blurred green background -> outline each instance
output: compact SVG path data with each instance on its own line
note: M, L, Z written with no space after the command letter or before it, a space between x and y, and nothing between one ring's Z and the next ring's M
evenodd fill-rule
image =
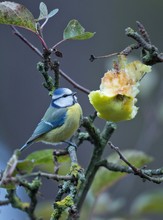
M125 28L130 27L136 29L136 20L142 22L150 35L151 41L158 47L160 51L163 51L163 30L162 23L163 15L162 11L163 7L163 1L159 0L142 1L122 0L124 1L112 0L101 0L103 1L85 0L62 0L58 1L51 0L47 0L46 3L49 9L59 8L59 12L54 18L50 19L44 30L44 37L49 47L61 40L63 31L70 19L76 18L88 31L97 32L93 39L85 41L67 41L58 48L63 54L63 58L59 59L61 68L71 77L80 84L91 90L95 90L99 88L101 78L106 71L111 67L112 58L99 60L92 63L89 60L90 54L99 55L103 55L121 51L134 41L125 36ZM8 154L3 160L4 165L12 154L13 150L22 146L29 137L38 122L43 115L49 103L50 99L42 85L43 80L41 75L37 71L35 67L40 58L15 36L13 35L10 26L1 25L0 28L0 100L0 137L1 141L0 150ZM147 168L155 169L162 166L163 142L163 106L162 102L163 90L162 74L163 64L158 64L152 67L152 73L143 79L137 105L140 108L135 120L118 123L118 128L111 139L112 142L121 149L136 149L144 151L155 159ZM115 212L109 211L105 219L116 219L126 217L133 219L130 216L132 205L137 197L146 193L157 192L160 196L162 192L162 184L158 185L148 182L144 182L136 176L128 175L108 190L109 197L112 201L121 199L124 203ZM83 168L87 166L92 150L92 146L85 142L78 151L79 162ZM152 212L150 207L145 214L140 215L137 219L163 219L163 202L161 200L159 208ZM88 96L78 91L78 99L83 108L84 115L88 115L94 111L88 100ZM39 1L18 0L17 3L23 4L33 13L36 18L39 16ZM51 183L51 189L45 180L45 186L42 190L44 200L49 199L53 199L55 196L54 184ZM21 30L24 35L34 44L40 48L40 43L34 35L25 30ZM22 154L27 155L34 150L45 148L47 146L40 144L35 144ZM18 210L12 210L12 215L7 216L7 220L18 219L22 219L22 217L17 216ZM61 86L73 89L72 85L61 78ZM99 128L102 128L105 122L103 120L97 119L96 123ZM132 53L132 57L140 59L140 52L136 51ZM0 218L6 212L7 208L1 209ZM113 151L107 148L104 156L108 155ZM2 160L0 159L0 167L2 170ZM157 203L153 199L153 204Z

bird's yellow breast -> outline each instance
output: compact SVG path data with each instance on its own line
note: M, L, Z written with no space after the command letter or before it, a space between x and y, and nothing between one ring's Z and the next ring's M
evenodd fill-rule
M59 127L54 129L47 133L43 135L39 138L39 141L54 143L56 143L64 141L70 138L75 132L79 127L80 126L80 122L82 115L82 110L79 104L77 103L72 106L68 108L66 115L65 121L63 125Z

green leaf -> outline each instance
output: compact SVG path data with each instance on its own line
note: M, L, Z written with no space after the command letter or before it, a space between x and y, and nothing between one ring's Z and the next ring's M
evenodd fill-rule
M36 20L39 21L44 19L48 19L52 17L56 14L58 14L56 13L60 10L58 9L56 9L52 10L49 14L48 11L47 7L45 3L41 2L39 7L40 11L40 14L38 19Z
M48 14L48 10L47 7L45 3L41 2L39 6L40 12L40 14L38 20L41 20L45 18L45 16L46 18Z
M86 32L82 34L72 38L70 39L77 40L86 40L93 37L95 33L87 32Z
M91 188L91 192L92 192L94 196L97 196L103 191L114 184L122 178L127 175L126 173L116 172L109 171L109 170L103 167L101 167L98 171L96 175ZM152 161L152 158L143 152L135 150L126 150L121 153L127 158L127 159L129 162L139 168L148 163ZM107 158L108 162L111 162L118 165L126 165L119 157L117 154L118 153L114 153Z
M85 40L90 38L94 36L95 33L89 32L85 32L85 30L77 20L74 19L70 21L64 31L63 35L63 39L68 40L68 39L75 40Z
M17 170L15 174L16 176L17 172L26 173L31 173L33 170L35 166L35 165L32 161L28 160L21 160L23 161L19 161L17 165Z
M36 23L34 18L31 12L24 6L20 4L12 2L6 1L0 3L0 23L2 24L13 25L22 27L26 29L28 29L34 32L36 32L36 28L35 27Z
M36 168L42 171L50 172L53 173L54 171L54 166L53 149L45 149L47 150L42 150L34 152L27 156L23 161L19 161L17 167L18 170L22 172L28 173L32 172L34 168ZM58 163L62 164L61 165L58 172L60 175L64 175L68 173L69 172L70 164L70 159L69 155L62 155L64 156L59 156L57 157Z
M131 210L132 214L163 214L163 191L159 191L155 192L145 193L141 195L136 198L134 204L132 206Z
M101 214L104 215L108 212L110 213L115 212L115 214L118 210L118 209L122 208L125 203L124 199L119 198L119 199L114 201L113 198L108 198L108 192L107 194L103 191L105 190L127 175L126 173L114 172L108 170L108 169L101 167L98 171L92 184L91 188L88 193L85 202L81 211L81 216L83 217L80 219L88 219L93 209L93 213L98 216ZM131 162L131 163L137 167L141 167L146 164L152 161L152 158L144 153L144 152L133 150L126 150L121 153ZM121 160L117 154L118 153L114 153L107 158L108 161L117 165L121 165L125 166L126 164ZM115 218L118 219L120 218Z
M55 9L53 10L49 13L47 17L50 18L57 14L59 10L60 9Z

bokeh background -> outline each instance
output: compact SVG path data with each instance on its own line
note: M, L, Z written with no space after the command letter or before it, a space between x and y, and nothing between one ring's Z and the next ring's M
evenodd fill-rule
M150 35L152 41L162 52L163 48L162 38L163 39L162 15L163 1L159 0L141 1L126 0L122 1L114 0L106 0L100 1L88 0L62 0L58 1L50 0L45 0L50 11L54 8L59 8L59 12L54 18L50 19L44 30L44 36L49 47L61 40L63 31L69 20L76 18L88 31L97 32L93 39L85 41L69 41L64 43L58 48L63 54L63 58L59 59L60 67L71 77L80 84L91 90L99 89L100 80L103 75L111 65L112 58L106 59L99 59L92 63L89 60L90 54L99 55L103 55L121 51L134 41L125 36L125 28L130 27L136 29L136 20L142 22ZM40 58L13 34L10 27L2 24L0 27L0 141L0 168L3 169L7 161L12 154L14 149L19 148L27 140L49 104L50 99L47 92L42 86L43 78L36 69L36 65ZM163 91L162 74L163 64L158 64L152 67L152 72L143 81L141 87L141 92L138 96L139 113L134 120L118 123L118 127L111 140L114 144L122 149L136 149L144 151L155 159L148 167L154 169L162 166L163 142L163 107L162 103ZM108 193L113 200L120 198L124 200L124 206L115 213L109 213L106 219L112 219L117 216L121 217L128 216L131 205L137 196L150 192L161 192L162 184L158 185L148 182L144 182L136 176L128 175L110 189ZM90 158L92 150L92 146L86 143L79 148L78 155L79 162L82 167L86 167ZM14 220L21 220L22 216L20 212L8 207L1 208L0 219ZM93 113L93 107L89 104L87 95L78 91L78 99L83 108L85 116ZM33 13L36 18L39 16L39 5L40 1L17 0L17 3L23 4ZM45 200L55 196L55 190L51 188L45 183L46 188L42 193ZM22 30L22 32L32 43L40 48L40 43L35 36L27 31ZM33 151L39 148L43 149L46 145L36 144L23 153L23 158ZM142 216L145 219L162 219L163 215L158 212ZM73 89L72 86L61 77L61 86L65 86ZM105 121L97 119L96 123L99 128L103 127ZM140 53L136 51L132 53L133 58L140 58ZM0 189L0 201L3 197L4 191ZM106 156L113 151L106 149Z

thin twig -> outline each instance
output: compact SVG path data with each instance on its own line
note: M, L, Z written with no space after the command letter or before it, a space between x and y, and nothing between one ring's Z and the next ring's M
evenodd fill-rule
M14 177L10 177L6 178L3 182L4 185L8 183L15 183L19 184L22 183L22 180L30 177L43 177L49 179L58 180L56 181L64 180L66 181L71 180L71 182L74 178L73 176L69 175L64 176L60 175L47 173L41 172L35 172L28 174Z
M68 155L68 153L67 149L62 149L64 150L59 149L55 149L53 153L53 155L58 156Z
M102 160L96 165L100 167L101 166L105 167L106 168L111 171L118 172L122 172L130 174L133 174L131 173L135 174L135 173L131 167L122 165L119 165L115 163L110 162L105 159L103 160ZM147 169L143 169L145 168L141 169L142 172L150 177L151 176L156 176L163 175L163 168L159 168L155 170Z
M145 40L142 36L133 30L132 28L128 27L125 31L127 36L132 38L138 42L143 48L144 49L148 51L152 50L154 49L154 46L147 42ZM155 48L157 51L158 49Z
M119 53L120 52L116 52L111 54L100 56L98 56L90 55L90 59L89 59L92 63L95 59L99 59L108 58L112 56L118 55Z
M53 46L52 45L51 51L55 51L58 46L67 40L68 39L63 39L57 43Z
M87 89L76 82L70 77L61 69L60 70L60 75L64 78L76 88L85 93L85 94L89 94L90 92L91 91Z
M151 41L149 37L148 33L145 29L143 25L138 21L137 22L137 23L140 34L135 31L131 28L130 27L126 28L126 34L127 36L132 38L133 39L141 46L142 50L142 59L143 63L147 64L148 65L153 65L160 62L163 62L163 53L159 53L159 51L157 47L155 45L151 44Z
M44 58L43 54L40 52L38 48L37 48L26 39L14 26L11 26L13 30L15 35L17 36L28 46L38 55L42 58ZM59 69L59 71L60 75L64 78L76 88L85 93L88 94L90 93L90 90L87 89L76 82L63 71L64 70ZM49 62L51 69L53 66L53 64L50 60ZM46 45L44 45L44 48L48 50L49 51ZM42 39L38 34L38 36L40 40Z
M36 33L37 36L40 40L44 49L49 50L47 45L46 44L46 43L42 37L38 34Z
M60 163L58 161L57 155L56 157L55 154L53 154L54 158L54 174L56 174L57 175L60 167Z
M54 169L54 174L58 174L59 169L60 167L60 163L58 162L58 158L59 156L63 156L68 154L68 151L66 150L56 150L56 148L53 152L54 160L54 166L55 164Z
M134 44L132 44L128 46L122 51L119 53L124 55L127 56L133 51L133 50L138 49L142 46L138 43Z
M113 143L109 142L108 143L112 149L114 149L118 154L121 160L122 160L134 171L135 175L138 175L143 178L145 177L143 173L142 175L141 169L137 168L133 165L124 157L120 151L120 149L112 144ZM148 177L147 178L148 180Z
M53 69L54 73L55 73L59 74L58 73L64 78L71 84L76 88L85 93L88 94L90 93L90 90L87 89L79 84L66 74L62 69L58 69L56 73L56 67L52 61L50 60L49 59L49 64L51 68L52 71Z
M120 151L120 149L119 148L115 146L109 141L108 143L112 149L116 151L118 154L121 160L123 160L128 166L132 168L132 170L136 173L134 174L139 174L140 170L133 165L124 157Z
M111 171L118 172L126 173L131 174L135 174L135 172L131 167L127 166L120 165L113 163L109 162L106 160L102 160L96 165L99 167L105 167L107 169ZM146 169L142 168L144 169L140 169L142 173L143 175L144 173L143 179L146 179L153 182L157 184L159 184L163 182L163 178L162 176L160 177L159 175L163 175L163 168L161 168L154 170ZM152 177L156 175L158 177ZM146 178L148 175L148 179Z
M145 41L149 43L150 45L151 43L151 41L149 35L146 30L142 23L138 21L136 21L139 31L144 39L145 39Z
M43 56L40 50L37 48L23 36L14 26L11 26L12 29L14 34L18 37L27 45L38 55L42 58L43 58Z
M120 157L120 159L126 163L133 171L134 174L140 176L143 180L147 179L145 180L151 181L158 184L162 182L163 181L163 177L155 178L149 176L145 173L143 169L141 169L137 168L128 161L123 155L120 151L120 149L112 144L113 143L109 142L108 143L112 149L113 149L117 152Z
M21 176L21 177L25 178L29 177L33 177L37 176L44 177L48 179L51 179L59 181L62 180L72 180L75 178L70 175L65 175L67 176L62 175L50 174L51 173L39 172L35 172L30 174L29 174Z

